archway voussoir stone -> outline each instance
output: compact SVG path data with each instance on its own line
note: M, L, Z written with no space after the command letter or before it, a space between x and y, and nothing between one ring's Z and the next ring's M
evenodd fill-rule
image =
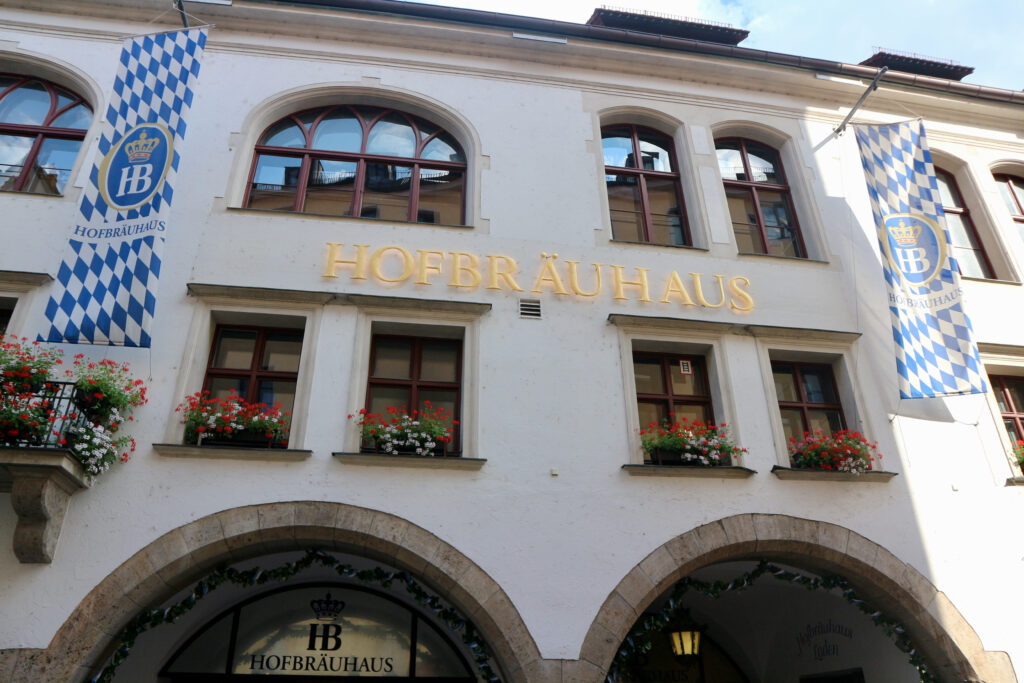
M789 527L789 538L795 542L807 544L810 547L815 547L819 545L819 534L820 524L810 520L799 518L790 518Z
M619 584L617 592L635 612L641 612L660 591L651 579L643 572L630 572Z
M599 683L605 680L605 670L598 666L588 661L564 661L562 668L562 683Z
M640 611L635 609L617 592L613 592L605 601L598 613L597 623L604 627L615 636L619 642L625 637L633 623L640 615Z
M580 653L580 660L588 662L595 666L602 672L607 672L615 655L622 638L595 621L589 630Z
M858 560L869 566L874 566L876 557L878 553L878 546L859 534L851 531L849 538L847 548L846 555L853 559Z
M256 506L259 519L259 539L267 553L279 552L294 543L294 507L287 503L271 503Z
M752 517L750 514L742 514L720 520L720 523L730 544L735 545L745 544L749 543L752 544L756 542L757 538Z
M765 514L752 514L752 521L758 541L767 540L775 541L788 540L791 538L791 530L789 525L785 523L785 518L779 515Z
M905 564L903 573L899 578L899 583L900 587L907 591L915 604L922 606L926 609L934 600L938 592L935 586L924 576L913 567L909 565Z
M153 567L157 567L157 572L164 581L170 585L174 578L178 577L194 564L188 545L180 531L176 529L163 535L144 549L143 553Z
M526 679L532 683L561 683L563 675L563 660L555 659L537 659L525 665L523 672Z
M341 540L348 538L349 533L368 534L375 520L377 514L375 511L353 506L342 506L337 513L335 521L336 533L335 538Z
M683 565L702 556L705 552L705 548L699 538L696 534L683 534L672 539L666 543L664 547L678 564Z
M720 522L716 521L699 526L695 530L699 538L706 551L711 551L729 546L729 540L726 531Z
M840 554L846 554L850 534L849 530L838 525L825 523L819 523L818 528L818 543L821 548L826 548Z
M230 552L224 538L224 531L219 519L215 517L207 517L183 526L180 530L189 550L195 565L200 567L215 563Z
M652 552L640 562L639 567L653 582L663 577L670 576L676 571L679 565L678 561L663 547L659 547Z
M297 528L308 527L333 528L338 514L337 506L328 502L318 501L297 501L292 504L294 512L294 523Z

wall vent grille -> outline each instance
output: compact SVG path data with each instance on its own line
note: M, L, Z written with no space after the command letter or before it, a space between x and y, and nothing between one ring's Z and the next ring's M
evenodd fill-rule
M520 317L526 319L541 319L542 315L541 304L540 300L534 299L520 299L519 304Z

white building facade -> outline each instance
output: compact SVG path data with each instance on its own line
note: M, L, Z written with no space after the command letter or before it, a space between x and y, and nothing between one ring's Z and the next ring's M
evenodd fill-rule
M69 496L47 493L56 481L83 481L73 463L35 470L24 458L39 452L8 443L0 460L9 493L0 493L0 681L87 681L107 667L129 621L146 610L173 606L219 568L281 567L314 548L352 566L398 571L473 624L488 654L483 660L410 592L315 567L286 581L213 590L173 624L146 629L114 676L117 681L233 680L251 675L436 677L443 680L604 681L627 634L686 577L728 581L766 562L807 578L840 576L870 613L828 587L813 591L765 575L744 591L688 591L686 613L705 635L700 660L666 655L659 630L637 681L925 681L872 613L898 623L934 680L1010 682L1024 665L1019 623L1024 542L1012 530L1024 503L1024 479L1013 452L1024 382L1024 327L1012 314L1024 301L1024 94L892 70L853 120L866 124L924 118L963 275L963 291L990 383L989 394L901 401L878 241L854 135L833 132L878 70L679 38L653 38L609 26L569 24L379 0L281 3L236 1L185 5L211 25L174 189L150 348L64 344L66 353L128 362L150 391L129 429L139 446L133 457ZM163 2L6 2L0 20L0 87L75 95L86 106L75 133L32 130L14 114L0 115L7 153L0 233L0 319L9 334L34 338L46 329L45 309L96 149L124 36L175 28ZM380 627L375 636L346 621L339 650L316 649L363 659L344 671L267 665L270 649L235 650L248 624L264 639L285 612L238 608L292 589L333 593ZM221 448L189 444L176 407L194 392L231 389L292 405L288 448ZM459 423L445 458L372 454L350 415L428 399L453 411ZM641 448L640 429L671 412L726 424L744 453L727 468L657 465ZM793 469L786 439L813 427L857 430L876 442L883 459L863 475ZM38 184L21 167L47 167L40 147L13 161L14 137L31 135L81 141L52 153L71 165ZM229 651L223 664L186 660L189 644L206 638ZM412 615L413 635L395 632L388 609Z

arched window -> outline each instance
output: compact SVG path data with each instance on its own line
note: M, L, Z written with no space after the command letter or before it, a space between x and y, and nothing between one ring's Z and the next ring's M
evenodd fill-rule
M1006 174L995 174L995 179L999 186L1002 197L1011 215L1022 235L1024 235L1024 178L1014 176Z
M679 174L672 149L673 143L671 138L658 132L633 125L618 125L602 128L602 143L613 240L673 245L691 245L685 214Z
M42 79L8 74L0 74L0 190L21 191L55 195L62 194L93 116L92 110L82 97Z
M779 153L766 145L751 140L735 138L716 139L716 151L739 252L794 257L806 257L806 252L795 214Z
M955 180L951 174L941 169L935 169L940 199L951 241L951 254L956 258L961 274L967 277L990 279L994 278L993 270L958 188Z
M464 181L467 163L460 145L452 135L424 119L394 110L365 106L333 106L292 114L266 129L257 146L246 203L249 208L454 225L464 225Z

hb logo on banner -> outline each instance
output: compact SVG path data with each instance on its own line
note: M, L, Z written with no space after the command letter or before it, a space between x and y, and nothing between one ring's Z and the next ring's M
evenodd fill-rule
M161 124L154 123L135 126L113 147L103 160L99 169L99 191L108 206L123 211L137 208L149 202L162 186L172 161L173 137L169 130Z
M927 285L935 278L940 275L947 256L945 233L935 222L922 215L906 214L891 214L885 218L884 224L886 231L880 240L884 248L886 257L893 270L898 273L905 287L922 287Z

